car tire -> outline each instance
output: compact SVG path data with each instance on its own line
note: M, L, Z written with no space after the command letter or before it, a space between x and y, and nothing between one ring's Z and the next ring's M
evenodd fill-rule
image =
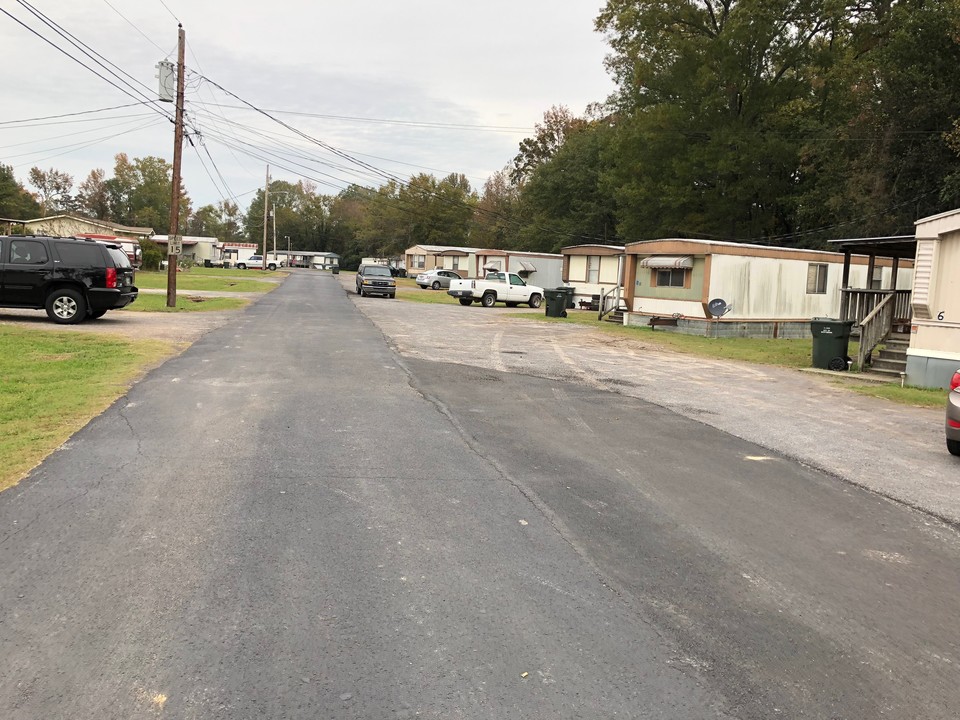
M468 306L472 305L473 301L471 298L459 298L459 303L463 306Z
M960 456L960 441L952 440L947 439L946 442L947 448L950 453L955 456Z
M542 302L542 298L541 295L534 293L530 298L528 304L530 308L536 309L540 307Z
M481 299L481 303L484 307L489 308L494 307L496 300L496 294L492 292L488 292L483 295Z
M97 310L88 310L88 319L97 319L102 317L107 311L106 309L101 309Z
M241 270L245 270L246 268L246 264L244 263L238 263L237 266L237 268Z
M48 317L54 322L60 324L74 324L80 322L87 317L87 302L79 291L69 288L54 289L48 296L45 305Z
M434 281L431 286L432 289L436 291L436 290L440 290L441 286L440 282L438 281Z
M272 263L268 265L268 269L271 271L276 271L277 267L277 265Z

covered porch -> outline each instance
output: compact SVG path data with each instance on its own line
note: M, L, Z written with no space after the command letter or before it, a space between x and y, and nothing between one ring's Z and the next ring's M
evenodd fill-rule
M852 333L859 338L858 366L861 372L870 361L872 352L880 343L890 340L892 336L908 334L912 318L912 289L900 287L901 270L907 268L912 270L916 253L916 237L911 235L870 238L833 240L829 244L844 253L844 261L841 284L840 319L853 322ZM853 255L868 256L867 288L850 288L850 268ZM878 259L890 260L891 272L883 288L883 272L878 272Z

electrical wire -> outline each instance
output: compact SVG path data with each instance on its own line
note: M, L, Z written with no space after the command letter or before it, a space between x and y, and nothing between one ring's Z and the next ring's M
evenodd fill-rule
M158 125L161 122L156 118L151 118L149 122L141 126L108 136L80 144L64 146L71 149L28 162L12 166L16 169L22 168L28 165L36 164L80 150L87 148L105 141L109 140L141 130L149 127Z
M459 123L445 123L426 121L413 121L392 119L313 113L302 111L298 111L274 109L266 109L265 112L283 115L291 115L311 118L395 125L410 127L420 127L434 129L472 130L498 132L514 134L535 132L535 128L512 126L482 125ZM218 107L232 109L250 110L251 108L241 105L219 104Z
M146 104L146 101L130 103L92 110L81 111L56 115L44 116L39 117L5 121L0 121L0 126L28 123L32 123L40 121L64 118L97 113L138 106ZM90 120L76 120L71 122L86 122ZM58 123L48 123L52 125Z
M65 134L6 145L0 145L1 150L35 144L41 142L56 140L69 137L97 132L113 128L126 126L133 123L128 120L127 121L110 125L82 130ZM148 117L154 118L153 114L142 113L137 115L127 116L121 116L127 118L134 118L138 121ZM100 118L101 121L115 118Z
M164 52L163 48L153 40L117 8L107 0L103 0L105 4L109 7L118 15L132 27L143 37L161 52Z
M161 106L159 101L152 98L116 72L126 75L130 80L152 92L150 88L110 61L98 52L63 28L54 21L35 8L25 0L17 0L18 4L26 9L57 35L72 45L103 70L113 76L115 80L126 85L126 89L117 84L77 58L71 55L47 38L15 17L5 10L0 11L68 57L129 96L139 101L145 100L156 112L172 120L173 118L169 111ZM107 67L104 63L116 69L115 71Z

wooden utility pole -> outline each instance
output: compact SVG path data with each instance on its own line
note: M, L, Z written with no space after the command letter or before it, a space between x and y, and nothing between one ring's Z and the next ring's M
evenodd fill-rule
M266 269L267 265L266 261L267 255L268 224L269 218L268 212L269 184L270 180L269 165L267 165L265 186L264 191L264 209L263 232L263 242L262 265L262 269Z
M166 306L172 308L176 307L176 277L181 238L179 234L179 218L181 187L181 168L183 133L184 87L185 79L184 67L185 53L185 33L181 23L178 27L178 55L175 124L175 141L173 162L171 208L168 242L167 292Z

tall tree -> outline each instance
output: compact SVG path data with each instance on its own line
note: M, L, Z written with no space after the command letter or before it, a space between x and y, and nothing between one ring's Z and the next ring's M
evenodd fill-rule
M605 180L616 193L623 234L630 238L690 234L811 244L825 234L891 232L909 228L917 215L942 209L944 181L956 167L942 136L956 113L958 84L951 70L958 62L958 5L950 0L909 0L897 3L824 2L803 0L608 0L596 23L611 44L608 66L619 87L613 102L619 113L620 127Z
M172 180L172 166L161 158L151 156L130 160L124 152L115 157L114 176L105 182L109 194L112 220L123 224L152 228L161 234L169 230ZM179 227L183 233L192 211L190 198L183 187L181 191Z
M574 116L566 106L553 106L544 113L542 122L535 125L535 136L521 140L518 154L514 158L510 178L515 185L522 185L537 167L555 155L563 145L568 136L585 126L585 121Z
M611 140L615 129L609 120L584 126L566 140L550 159L537 166L523 187L520 205L521 227L517 235L516 248L545 252L556 252L565 245L593 242L613 243L618 241L617 230L616 201L603 180L603 171L609 160Z
M28 192L16 178L11 166L0 164L0 217L23 220L33 219L41 214L39 205L33 195Z
M29 172L28 178L31 185L37 189L37 196L39 201L41 214L45 216L51 213L66 212L74 209L74 203L72 195L73 179L71 175L52 168L45 171L37 167L32 167Z
M517 219L520 190L510 179L509 168L495 172L486 182L476 205L470 237L471 246L487 248L508 248L515 241L517 232Z
M77 202L78 209L89 216L99 219L110 219L111 210L110 195L104 170L95 168L78 187Z

